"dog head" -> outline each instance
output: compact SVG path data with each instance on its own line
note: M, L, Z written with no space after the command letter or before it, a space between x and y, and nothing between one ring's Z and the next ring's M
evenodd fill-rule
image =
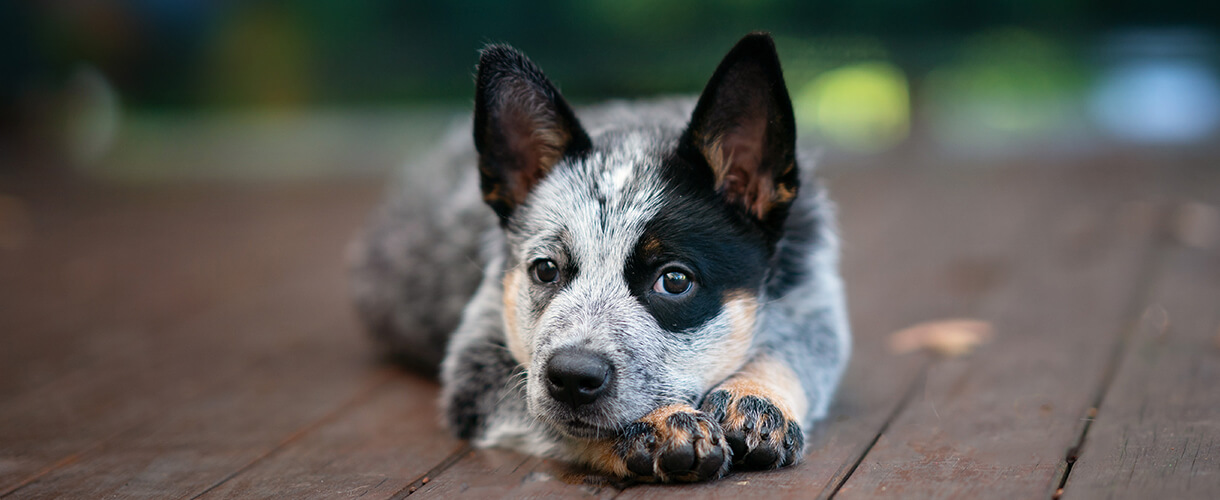
M694 108L687 125L603 129L591 136L553 85L532 62L511 47L493 45L483 51L478 70L474 133L484 200L499 215L508 246L503 285L504 319L508 348L525 369L529 412L574 437L608 435L660 405L694 401L743 365L753 340L760 290L785 219L798 188L793 112L772 39L763 33L744 37L721 62Z

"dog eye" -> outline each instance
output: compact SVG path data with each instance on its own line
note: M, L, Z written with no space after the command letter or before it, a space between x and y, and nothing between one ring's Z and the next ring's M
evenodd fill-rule
M654 284L653 291L664 294L675 295L680 295L685 293L691 289L692 283L688 275L681 271L668 271L661 275Z
M559 273L558 267L554 261L549 259L541 259L534 262L532 268L535 279L541 283L553 283L558 279Z

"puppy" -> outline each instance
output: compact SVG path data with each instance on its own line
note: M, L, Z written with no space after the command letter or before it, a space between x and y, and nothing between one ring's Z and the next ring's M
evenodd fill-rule
M849 357L850 341L830 204L812 179L799 180L794 114L771 36L755 32L743 38L724 58L698 99L609 104L575 112L535 64L510 46L494 45L483 49L478 67L473 126L474 148L452 139L426 162L431 178L421 174L382 210L354 247L353 288L359 313L375 337L414 367L440 371L445 421L457 435L482 447L498 446L581 464L629 480L684 482L719 478L731 469L770 469L792 465L802 458L805 432L825 414Z

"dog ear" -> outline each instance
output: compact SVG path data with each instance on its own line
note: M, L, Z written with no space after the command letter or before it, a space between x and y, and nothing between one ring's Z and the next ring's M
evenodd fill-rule
M795 120L789 95L785 86L777 53L770 34L752 33L740 40L721 62L702 93L692 115L691 121L681 140L679 153L696 162L705 162L711 168L716 188L729 203L740 207L765 225L778 229L799 187L795 153Z
M474 142L479 155L479 167L484 200L503 218L507 218L515 208L523 202L533 188L563 156L583 154L592 144L568 104L536 65L521 53L507 45L490 45L482 51L478 67L474 124Z

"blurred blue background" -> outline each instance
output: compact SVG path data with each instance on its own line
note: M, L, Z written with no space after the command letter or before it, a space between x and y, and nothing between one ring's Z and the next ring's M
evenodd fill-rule
M489 42L511 42L539 63L575 104L609 98L698 92L723 54L746 31L767 30L776 36L804 142L822 147L829 164L918 157L957 162L1029 154L1079 155L1116 147L1209 151L1220 133L1220 15L1204 2L1181 0L1088 1L1010 0L987 2L913 0L835 2L782 0L452 1L364 1L53 0L4 2L0 7L0 171L51 170L124 181L179 179L270 179L381 175L424 149L469 111L477 49Z

